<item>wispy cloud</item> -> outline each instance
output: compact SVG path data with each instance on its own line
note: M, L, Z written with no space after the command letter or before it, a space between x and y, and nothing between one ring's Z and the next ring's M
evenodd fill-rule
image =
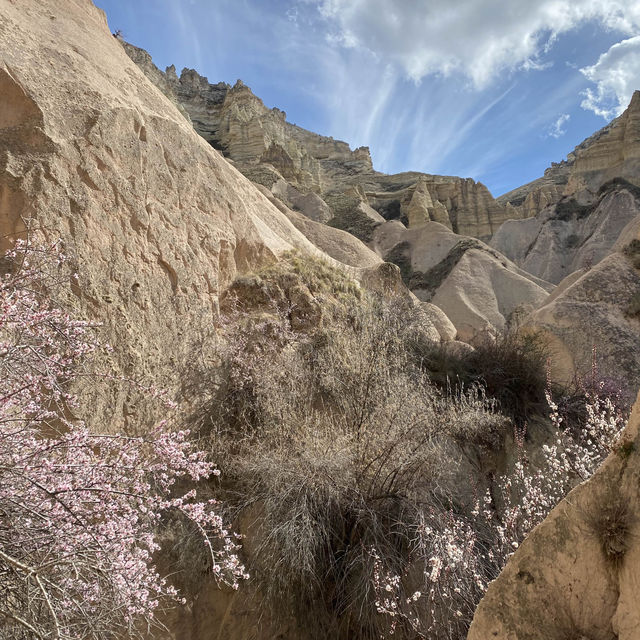
M570 115L566 113L561 114L549 128L547 131L547 135L554 138L559 138L566 134L565 126L570 119Z
M580 105L584 108L590 110L608 120L622 113L628 104L634 91L640 88L640 36L636 36L615 44L606 52L601 55L596 63L592 66L581 69L585 77L597 85L594 89L588 88L584 93L584 99Z
M640 25L640 8L637 3L629 3L624 0L516 0L460 0L453 4L448 0L318 0L319 12L328 22L336 41L369 50L385 60L395 62L416 83L428 75L438 74L447 76L457 72L467 77L479 88L487 86L501 71L518 69L533 70L546 68L550 61L541 60L558 36L588 21L597 21L607 28L630 34L637 32Z

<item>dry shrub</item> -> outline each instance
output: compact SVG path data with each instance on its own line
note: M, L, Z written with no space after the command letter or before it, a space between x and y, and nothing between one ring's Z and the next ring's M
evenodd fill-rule
M621 498L617 497L603 505L599 505L586 515L586 519L590 532L596 537L605 559L614 567L618 567L622 562L629 546L633 517L628 503Z
M493 339L487 339L477 344L475 350L467 353L453 353L442 346L427 345L417 351L417 355L422 361L424 368L434 382L441 386L467 387L473 385L481 386L487 395L498 402L501 410L522 424L534 416L545 415L548 409L545 400L549 354L548 347L540 334L520 331L512 331Z
M476 390L447 396L433 386L410 346L427 330L424 318L405 302L366 299L350 305L347 300L330 321L310 335L292 332L285 313L228 319L220 354L223 369L205 419L214 455L226 480L224 498L236 517L252 514L259 532L251 544L250 570L271 608L286 616L293 613L314 638L378 638L390 631L389 616L380 613L379 598L372 577L377 569L386 575L401 575L400 598L414 612L410 599L441 539L437 532L471 517L469 502L463 494L470 481L456 476L456 459L463 455L458 443L470 437L489 443L504 429L505 421ZM421 628L431 628L430 638L463 637L482 589L473 583L466 592L439 599L433 594L422 615ZM408 615L394 623L399 637L418 637ZM426 529L436 534L426 538Z

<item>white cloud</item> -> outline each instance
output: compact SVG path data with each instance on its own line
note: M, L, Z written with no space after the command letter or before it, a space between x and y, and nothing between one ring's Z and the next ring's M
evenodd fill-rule
M584 93L585 99L581 102L582 107L592 111L608 120L622 113L630 101L634 91L640 88L640 36L636 36L615 44L606 52L601 55L595 65L580 70L588 79L596 84L595 89L587 89Z
M564 127L570 118L569 114L564 113L560 115L550 128L548 130L547 135L554 138L559 138L565 134L566 130Z
M330 25L332 42L368 51L384 61L398 64L410 78L417 82L429 75L450 75L457 72L469 78L476 88L486 87L499 73L520 69L536 69L549 64L541 59L558 36L588 21L594 20L606 27L630 35L636 33L640 27L640 2L629 3L625 0L512 0L402 0L315 0L320 12Z

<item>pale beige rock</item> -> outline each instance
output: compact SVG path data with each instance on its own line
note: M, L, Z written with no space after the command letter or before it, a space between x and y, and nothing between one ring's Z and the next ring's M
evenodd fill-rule
M439 222L458 233L488 240L504 221L513 217L518 217L519 213L512 208L497 202L484 185L469 178L465 179L456 177L431 175L414 172L408 172L386 176L378 173L352 177L351 181L356 182L363 187L369 203L387 219L396 218L406 222L411 226L409 213L414 220L414 225L429 220Z
M613 253L591 269L580 272L579 278L572 274L567 281L559 284L559 293L552 296L530 316L527 325L546 334L551 340L556 353L551 363L554 377L565 382L571 381L575 371L584 376L589 374L592 364L592 351L596 350L598 367L600 374L615 381L627 396L634 396L640 386L640 320L635 309L636 302L640 297L640 271L634 265L635 258L618 253Z
M438 332L441 342L447 342L454 341L457 335L457 331L454 325L444 312L444 311L434 304L427 302L422 302L421 305L422 309L430 321L435 327Z
M625 454L615 450L591 479L575 488L529 536L511 558L497 580L492 583L477 610L468 635L468 640L529 640L535 638L587 638L591 640L637 640L640 624L640 609L638 605L638 573L640 566L640 501L638 491L638 475L640 467L640 445L638 434L640 423L640 395L624 432ZM606 515L607 509L619 503L627 510L628 535L622 537L623 556L620 565L607 559L603 551L603 540L594 525Z
M565 197L554 206L549 207L535 217L522 220L507 221L498 230L490 241L491 246L503 253L526 271L550 282L557 283L576 270L596 264L610 253L618 238L627 225L640 216L640 201L637 197L635 187L619 183L610 185L594 200L581 202L571 197Z
M318 195L311 191L304 193L301 192L293 186L287 183L284 179L280 179L271 188L272 193L279 198L292 209L298 211L315 222L326 223L333 217L333 213L329 207Z
M559 201L562 196L579 197L580 193L588 192L593 196L603 184L614 178L623 178L637 185L640 184L640 92L636 91L628 107L623 114L586 139L567 154L567 159L559 163L554 163L545 171L544 176L496 198L499 204L512 206L516 215L511 216L518 219L537 215L547 207Z
M290 183L305 190L323 191L332 186L337 178L350 175L355 171L367 173L373 170L368 148L362 147L352 151L345 142L312 133L286 121L286 113L276 108L270 109L240 80L233 87L223 82L211 84L194 70L184 68L178 78L174 67L169 67L164 74L151 63L145 51L123 42L127 53L163 91L171 92L189 115L196 130L211 144L237 163L238 168L250 175L254 174L256 165L269 163Z
M438 200L433 201L427 185L424 180L419 180L407 207L408 228L414 228L423 224L431 220L443 224L451 229L451 221L446 207Z
M249 178L271 188L275 182L273 171L303 193L313 191L329 202L330 194L348 190L350 186L363 188L360 199L388 219L401 219L409 222L409 213L415 224L420 220L437 221L460 233L486 239L507 219L522 217L523 211L495 201L485 186L470 179L413 172L387 176L373 170L368 148L362 147L352 151L346 143L312 133L287 122L285 113L277 109L269 109L239 80L234 87L224 83L212 84L193 70L184 69L178 79L172 66L164 73L152 64L147 53L124 43L127 52L163 91L178 101L189 115L197 131L216 148L221 150ZM371 211L365 206L365 216L371 217Z
M477 239L459 236L440 223L428 222L414 229L406 229L387 223L377 228L373 243L384 259L399 265L405 281L413 293L423 302L431 302L440 308L454 325L459 339L469 342L486 335L495 335L505 329L512 315L526 305L537 308L545 299L554 286L528 275L500 254Z
M613 178L619 177L624 178L636 184L640 184L640 91L635 91L628 107L622 114L594 136L589 144L584 144L574 150L575 159L565 194L573 194L585 187L594 194L600 186Z
M125 375L176 391L190 368L193 343L209 330L217 312L219 295L236 275L276 260L281 251L292 249L321 253L276 207L196 133L174 104L149 82L110 33L103 13L86 0L74 0L63 5L53 0L0 0L0 233L6 247L29 219L31 227L49 238L61 236L78 269L79 281L69 299L86 317L103 322L102 337L115 347L109 367L114 376ZM91 417L102 429L143 427L150 405L128 388L91 385L82 406L91 406Z
M298 212L290 210L282 201L278 199L267 189L257 184L259 190L287 217L298 230L302 233L317 247L336 260L343 264L355 268L348 271L353 277L360 278L359 268L367 268L375 266L382 262L381 258L353 235L345 231L328 226L312 220Z
M571 163L564 161L559 163L552 163L551 167L545 170L543 177L521 186L496 198L496 201L500 204L512 207L512 219L521 219L537 215L547 207L558 201L562 196L569 178Z
M472 343L476 340L482 340L488 335L495 335L504 331L511 315L523 305L539 306L547 296L547 292L538 285L510 268L508 263L504 263L482 250L469 249L460 259L442 283L432 298L432 302L443 310L457 329L458 339Z

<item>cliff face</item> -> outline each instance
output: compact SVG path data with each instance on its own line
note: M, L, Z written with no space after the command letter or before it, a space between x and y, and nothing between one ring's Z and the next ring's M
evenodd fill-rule
M352 151L346 143L309 132L286 121L286 113L276 108L270 110L239 80L233 87L225 83L211 84L194 70L184 69L178 78L174 67L168 67L164 73L152 64L147 53L143 50L123 42L124 50L140 67L153 83L175 100L189 116L197 132L215 148L222 150L225 156L237 163L238 167L250 174L257 164L270 164L290 182L302 188L320 192L330 187L336 179L355 172L365 173L373 171L368 149L364 147Z
M64 12L55 0L25 0L18 3L0 1L0 232L4 249L19 236L61 238L79 273L78 285L67 291L69 302L88 318L103 322L103 338L115 347L106 368L117 375L135 375L140 381L178 391L191 362L193 345L209 332L217 313L219 295L237 274L277 260L279 253L294 248L313 253L321 253L280 209L199 136L174 104L151 84L110 33L103 13L88 0L66 2ZM148 420L146 400L131 390L93 387L83 397L83 406L91 406L92 418L104 428L132 428ZM340 238L341 254L363 267L381 261L352 237L349 243ZM330 249L337 232L328 228L322 242Z
M163 72L153 65L146 51L122 42L126 52L155 84L187 113L197 132L229 159L250 179L270 189L287 204L307 213L305 204L299 202L310 193L318 195L331 207L344 192L358 191L358 201L346 209L343 201L331 213L333 226L352 232L366 242L370 240L370 231L383 219L397 219L413 227L429 221L439 222L462 234L488 239L503 221L524 215L521 211L495 201L485 186L470 179L422 174L415 172L388 176L374 171L368 148L362 147L352 151L346 143L313 133L287 122L285 113L277 108L269 109L239 80L233 87L224 83L213 84L193 70L184 69L178 78L173 66ZM370 206L383 217L376 220L362 211L363 205Z
M534 217L523 220L506 221L494 235L490 243L492 247L503 253L530 274L556 283L580 269L589 268L608 256L626 226L640 215L640 189L621 179L617 179L602 186L596 197L589 197L579 201L567 195L554 205L546 208Z
M640 184L640 91L635 91L631 101L624 113L590 139L589 143L574 150L575 159L565 194L574 194L585 188L594 193L603 184L616 177L625 179L637 185Z
M567 159L558 163L554 163L544 172L544 176L498 197L496 201L504 206L511 205L517 213L513 218L526 218L537 215L547 207L556 203L564 196L573 197L584 197L586 193L595 194L602 185L614 178L623 178L637 185L640 181L640 92L636 90L628 107L623 114L584 140L567 155Z

